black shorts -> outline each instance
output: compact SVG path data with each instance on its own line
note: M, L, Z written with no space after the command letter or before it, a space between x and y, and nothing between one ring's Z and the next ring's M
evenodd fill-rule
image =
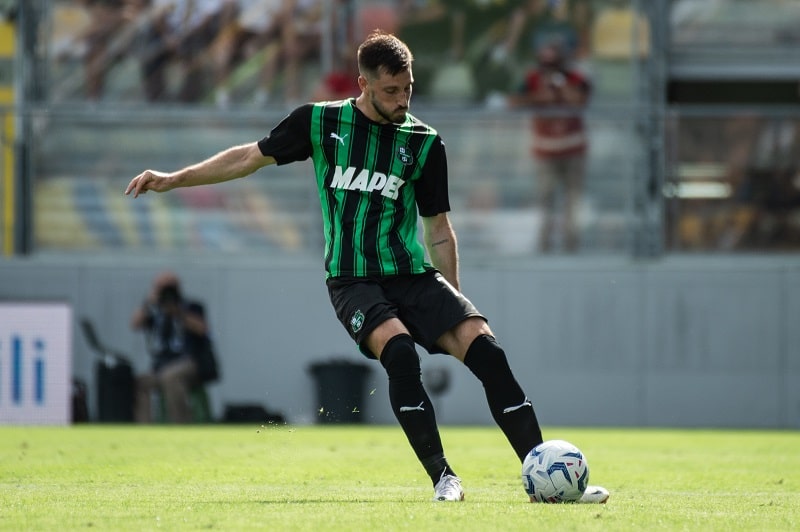
M442 353L446 352L435 342L440 336L467 318L478 317L485 319L471 302L445 280L440 272L432 270L423 274L393 276L382 278L361 278L343 277L331 278L327 282L330 299L338 318L366 357L376 358L364 344L365 339L380 324L395 316L406 326L415 342L431 353Z

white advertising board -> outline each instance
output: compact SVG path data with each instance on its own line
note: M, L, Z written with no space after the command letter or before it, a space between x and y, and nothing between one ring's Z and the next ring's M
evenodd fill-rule
M71 420L72 310L67 304L59 303L0 302L0 424L53 425L69 424Z

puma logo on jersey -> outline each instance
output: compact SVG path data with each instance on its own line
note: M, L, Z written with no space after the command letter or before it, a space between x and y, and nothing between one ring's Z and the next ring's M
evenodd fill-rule
M337 166L334 171L331 182L330 187L335 189L356 190L369 192L378 191L384 196L393 199L397 199L400 189L405 182L404 180L392 175L388 175L378 172L370 173L369 170L363 169L356 175L356 167L348 167L347 169Z
M333 139L337 141L343 146L344 144L345 139L350 135L345 133L344 137L339 136L337 133L331 132L329 136L329 138Z

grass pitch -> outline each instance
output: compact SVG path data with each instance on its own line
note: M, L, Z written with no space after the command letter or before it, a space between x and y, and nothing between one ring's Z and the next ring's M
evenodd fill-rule
M36 427L0 427L0 530L146 529L297 530L374 530L499 531L528 530L800 530L800 436L797 432L545 428L545 438L570 440L585 452L590 466L590 481L610 489L612 497L607 505L545 505L528 503L519 475L520 465L498 429L491 427L441 427L448 458L465 483L466 499L463 503L432 503L432 487L397 426L276 426L222 425L181 427L84 425L64 428Z

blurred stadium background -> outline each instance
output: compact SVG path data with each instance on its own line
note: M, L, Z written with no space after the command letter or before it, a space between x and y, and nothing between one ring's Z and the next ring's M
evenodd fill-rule
M293 20L309 45L300 58L296 89L283 62L265 94L258 80L267 54L285 54L280 38L236 62L224 84L213 65L221 44L215 41L200 53L200 80L191 98L178 96L183 65L171 61L165 68L168 95L148 99L141 69L146 21L159 1L3 0L0 30L0 111L3 117L0 196L0 303L63 302L72 310L71 374L89 385L90 416L96 419L95 356L77 326L80 317L90 317L106 342L130 356L139 371L148 366L143 340L127 326L155 274L167 268L180 273L186 293L206 302L224 377L208 389L216 418L228 404L257 403L281 412L291 423L314 423L317 409L311 364L328 360L363 361L334 317L323 284L318 207L309 163L268 169L242 181L131 200L121 194L129 180L144 168L171 170L206 157L230 145L260 139L295 104L312 98L368 29L379 25L405 38L416 55L413 113L439 129L449 148L454 226L459 236L464 291L485 311L546 424L800 428L800 153L800 3L796 0L512 0L415 1L321 0L300 2ZM586 117L590 147L584 194L579 210L580 248L574 253L542 253L536 244L541 215L530 154L529 112L504 106L532 61L534 40L545 31L563 31L574 41L573 60L592 80L593 91ZM440 421L454 424L492 423L478 383L448 360L426 357L424 369L449 372L449 385L437 398ZM366 422L393 423L378 365L367 377L363 409ZM8 369L0 366L0 408L9 408ZM515 20L524 21L519 39L505 47ZM0 336L0 355L8 356L10 339Z

